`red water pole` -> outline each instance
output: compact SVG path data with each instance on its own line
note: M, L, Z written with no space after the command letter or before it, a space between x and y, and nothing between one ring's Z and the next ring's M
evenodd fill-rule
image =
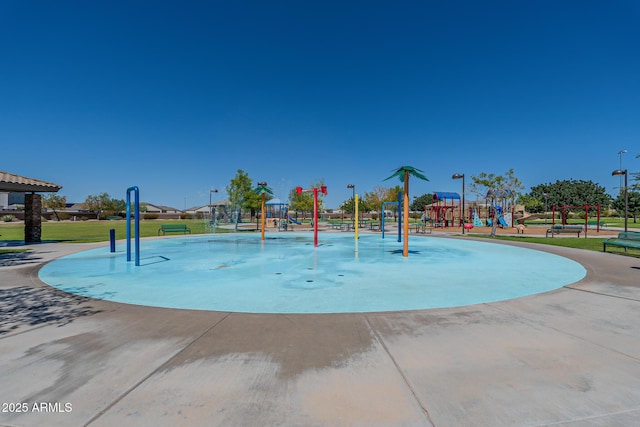
M307 190L303 190L302 187L296 187L297 194L301 194L303 192L313 192L313 199L314 203L313 212L314 237L314 247L318 247L318 189L322 194L327 195L327 187L323 185L319 189L316 187Z

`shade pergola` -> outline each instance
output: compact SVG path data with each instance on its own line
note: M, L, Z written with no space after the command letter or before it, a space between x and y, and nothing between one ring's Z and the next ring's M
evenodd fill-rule
M32 193L25 195L25 243L33 243L41 241L41 221L42 207L41 196L35 192L57 192L63 187L50 182L22 176L4 171L0 171L0 192L19 192Z
M286 208L289 204L283 202L278 198L273 198L268 201L264 204L269 208L269 212L275 217L280 218L284 218L284 213L286 212Z

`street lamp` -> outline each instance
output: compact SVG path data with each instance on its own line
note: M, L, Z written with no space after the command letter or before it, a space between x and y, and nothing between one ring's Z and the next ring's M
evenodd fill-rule
M462 179L462 191L461 212L461 217L462 233L464 236L465 232L465 223L464 219L465 207L465 175L456 173L452 175L452 179Z
M210 219L212 219L213 212L212 201L212 193L217 193L218 191L218 190L214 188L215 189L210 189L210 194L209 209Z
M348 183L347 188L352 189L352 220L353 226L355 229L355 220L354 216L355 210L355 185L353 184L349 184Z
M544 198L545 202L544 222L545 226L547 225L547 215L548 203L547 205L548 194L545 192L542 193L542 194Z
M624 176L624 182L625 202L624 225L624 231L627 232L628 230L628 193L627 189L628 181L628 172L626 169L624 170L619 169L612 172L612 176Z
M617 170L621 171L622 169L622 155L627 153L628 151L625 149L618 151L619 159L619 169ZM620 191L622 191L622 176L620 176Z

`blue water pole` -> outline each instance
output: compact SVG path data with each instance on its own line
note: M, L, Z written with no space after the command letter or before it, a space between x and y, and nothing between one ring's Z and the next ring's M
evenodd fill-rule
M134 216L135 234L135 265L140 266L140 251L139 238L140 234L139 219L140 215L139 204L139 190L137 186L134 186L127 189L126 211L127 257L127 262L131 261L131 245L130 241L131 235L131 199L130 195L131 191L134 191L134 210L135 218Z
M384 239L385 225L385 208L386 202L383 202L382 205L381 224L381 229L382 239Z
M110 252L113 253L115 252L115 229L110 229Z
M398 195L398 242L402 242L402 214L401 207L403 206L402 201L402 194L399 190Z

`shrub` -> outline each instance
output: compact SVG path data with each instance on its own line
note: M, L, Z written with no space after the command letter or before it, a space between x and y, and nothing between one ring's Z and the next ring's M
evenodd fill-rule
M192 219L192 215L188 213L184 213L180 214L180 219Z
M12 222L14 219L13 215L3 215L2 218L3 222Z
M145 213L143 217L146 220L152 220L160 218L158 213Z

